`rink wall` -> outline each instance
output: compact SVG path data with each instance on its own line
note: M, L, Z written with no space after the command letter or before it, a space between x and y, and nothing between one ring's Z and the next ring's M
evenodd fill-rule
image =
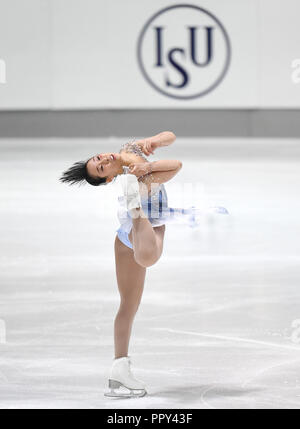
M300 13L300 0L196 0L154 0L148 1L132 0L128 2L121 0L1 0L0 29L0 58L2 62L0 81L0 110L62 110L193 109L300 109L300 42L298 21Z

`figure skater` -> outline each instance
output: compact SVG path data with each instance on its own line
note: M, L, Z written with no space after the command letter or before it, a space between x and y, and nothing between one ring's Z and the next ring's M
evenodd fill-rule
M114 340L115 354L108 383L111 390L104 395L115 397L123 396L130 397L140 397L145 395L146 391L144 383L136 379L132 373L130 356L128 356L129 343L133 321L141 301L146 273L146 269L156 263L162 255L166 223L184 217L191 225L195 220L195 208L184 209L168 208L168 201L164 183L172 179L182 169L182 162L178 160L161 160L150 162L146 157L152 155L157 148L170 145L176 140L174 132L166 131L149 138L123 144L119 153L100 153L84 161L77 162L61 175L60 181L71 184L87 182L93 186L106 185L113 182L119 176L123 190L123 194L119 199L120 207L118 214L120 225L117 231L114 244L116 275L120 298L120 306L114 321ZM226 209L218 208L218 212L225 213Z

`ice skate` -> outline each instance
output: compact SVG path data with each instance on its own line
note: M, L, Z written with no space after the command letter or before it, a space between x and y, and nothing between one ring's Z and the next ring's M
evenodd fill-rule
M121 184L123 189L125 206L128 211L142 207L141 200L139 185L137 178L135 175L129 173L129 167L123 167L124 174L120 176Z
M104 393L105 396L110 397L123 398L142 397L147 394L144 383L136 379L131 372L131 367L130 369L131 362L129 357L123 357L114 360L111 370L109 380L109 388L110 390Z

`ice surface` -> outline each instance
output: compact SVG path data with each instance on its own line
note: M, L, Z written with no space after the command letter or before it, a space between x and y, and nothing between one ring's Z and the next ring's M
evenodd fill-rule
M183 160L183 168L173 180L166 184L170 205L181 207L176 188L183 183L201 182L204 197L210 205L223 206L229 210L230 216L204 216L202 225L195 229L173 225L167 227L163 254L159 262L147 270L144 296L134 324L130 351L135 375L146 382L149 394L145 398L112 400L102 396L113 356L113 319L118 307L119 297L116 284L113 247L117 221L117 184L100 189L88 186L70 188L58 182L59 174L73 162L103 151L118 151L121 140L1 140L0 145L0 235L1 239L0 272L0 408L300 408L300 201L299 197L300 177L299 141L293 140L239 140L177 139L174 146L157 151L153 159L166 158Z

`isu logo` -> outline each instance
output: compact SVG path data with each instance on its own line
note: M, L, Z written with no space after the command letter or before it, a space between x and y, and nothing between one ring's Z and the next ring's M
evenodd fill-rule
M137 50L139 66L145 78L150 85L162 94L177 99L191 99L203 96L215 89L222 81L228 70L230 62L231 52L229 37L222 23L211 13L204 9L197 6L185 4L179 4L162 9L147 21L139 36Z

